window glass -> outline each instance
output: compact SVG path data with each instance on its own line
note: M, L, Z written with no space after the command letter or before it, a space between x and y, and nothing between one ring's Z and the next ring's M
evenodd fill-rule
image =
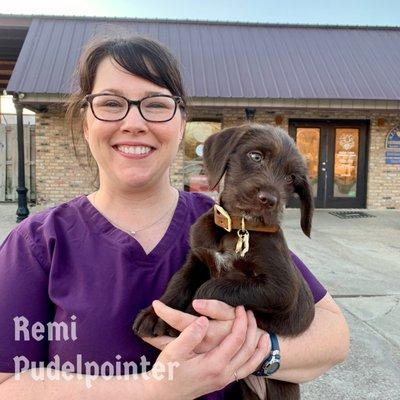
M320 128L297 128L296 135L296 143L299 150L306 160L311 186L312 184L313 194L316 198L318 191L318 172L319 158L320 136Z
M336 129L335 148L334 184L334 197L356 197L357 191L357 176L359 137L359 129L351 128L344 128L340 129Z
M216 133L221 130L221 122L195 121L192 122L188 122L186 126L185 137L184 168L184 190L192 192L202 192L216 199L218 194L217 190L211 191L208 185L207 179L203 172L203 149L205 140L211 135Z

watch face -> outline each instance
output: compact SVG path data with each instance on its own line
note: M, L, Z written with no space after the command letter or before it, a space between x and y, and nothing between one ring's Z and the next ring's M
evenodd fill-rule
M280 365L279 362L275 362L271 364L270 364L264 369L264 373L270 375L277 371L278 370Z

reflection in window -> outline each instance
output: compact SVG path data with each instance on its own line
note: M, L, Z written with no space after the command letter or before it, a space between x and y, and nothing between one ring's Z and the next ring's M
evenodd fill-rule
M211 192L208 185L207 179L202 171L203 165L203 158L202 160L204 141L211 135L221 130L221 122L208 122L204 121L198 122L193 122L188 122L186 126L185 137L184 180L184 190L192 192L202 192L207 194L216 199L218 193L215 191Z
M318 172L319 158L320 136L320 128L297 128L296 133L296 143L298 148L300 152L304 157L306 161L308 169L309 176L313 191L314 198L317 196L318 186Z
M334 186L334 197L356 197L357 171L358 156L359 136L359 129L353 129L344 128L340 129L336 129L335 148Z

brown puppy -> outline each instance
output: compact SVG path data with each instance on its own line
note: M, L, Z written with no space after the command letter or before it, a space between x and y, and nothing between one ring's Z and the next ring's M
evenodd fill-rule
M191 250L184 266L174 275L160 300L170 307L195 314L191 304L193 298L216 299L234 306L242 305L253 311L260 328L282 336L295 336L305 331L312 322L314 315L314 301L309 287L293 263L282 231L279 226L285 205L292 194L297 193L301 202L301 226L304 233L310 236L313 207L312 195L307 176L307 167L294 142L284 130L267 125L247 124L237 127L226 129L208 138L204 148L204 162L210 186L215 187L224 176L224 185L220 198L220 204L237 224L230 232L215 223L213 209L206 213L197 220L191 231ZM140 336L177 335L176 331L155 315L153 308L149 307L140 313L134 322L134 332ZM265 379L265 388L263 398L271 400L294 400L300 398L299 385L270 379ZM242 381L239 392L234 395L234 399L259 399L257 395ZM242 218L249 232L247 253L243 242L238 246L238 230L242 225Z

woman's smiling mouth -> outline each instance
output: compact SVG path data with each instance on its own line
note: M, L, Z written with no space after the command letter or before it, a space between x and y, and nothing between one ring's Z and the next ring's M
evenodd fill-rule
M139 145L116 145L112 147L120 154L125 157L132 158L142 158L146 157L152 153L155 149L154 147Z

